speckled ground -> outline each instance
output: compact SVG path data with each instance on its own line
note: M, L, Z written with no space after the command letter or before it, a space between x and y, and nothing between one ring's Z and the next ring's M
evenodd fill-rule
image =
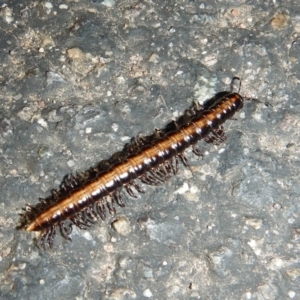
M1 188L0 237L0 299L158 299L300 299L300 186L299 182L300 72L300 4L298 0L276 1L169 1L65 1L61 3L23 0L2 2L0 9L0 184ZM158 188L142 186L148 191L137 199L126 198L126 209L118 208L117 214L87 231L74 229L71 243L58 237L52 250L44 252L34 246L34 234L14 229L19 221L19 214L27 203L36 204L39 197L49 197L51 188L57 188L65 175L85 170L119 150L133 137L141 133L150 134L184 112L194 100L203 101L218 92L228 89L233 76L242 77L241 95L271 102L272 108L254 101L248 101L235 120L230 120L225 124L228 142L217 147L199 142L199 147L206 155L201 159L188 152L191 170L181 167L178 175Z

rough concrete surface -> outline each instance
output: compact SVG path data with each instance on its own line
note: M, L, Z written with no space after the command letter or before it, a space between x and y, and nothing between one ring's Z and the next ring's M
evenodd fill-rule
M143 299L300 299L300 180L299 176L300 78L300 0L255 1L239 0L115 1L111 0L35 1L0 1L0 141L1 145L0 182L1 190L0 209L0 299L104 299L108 300ZM34 244L35 234L16 229L22 209L28 204L36 204L39 197L48 197L52 188L58 188L65 175L85 170L122 149L124 144L139 134L151 134L155 128L162 128L171 120L179 116L196 100L203 102L218 92L228 90L233 75L242 78L241 95L256 98L273 105L268 107L256 101L248 101L235 119L224 123L229 142L216 146L200 142L198 146L205 155L200 158L187 151L191 169L180 166L179 174L158 188L141 185L147 191L136 199L126 198L126 208L117 208L117 214L87 231L74 228L71 243L58 235L52 250L41 251Z

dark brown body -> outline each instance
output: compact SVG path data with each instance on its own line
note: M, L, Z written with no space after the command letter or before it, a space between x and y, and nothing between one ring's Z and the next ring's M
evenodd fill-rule
M166 132L160 137L149 143L138 148L136 153L130 153L124 160L113 165L105 171L100 172L92 179L86 181L81 186L71 190L68 194L46 209L38 214L27 227L27 231L41 231L46 232L68 219L71 220L80 212L84 211L106 197L113 194L122 186L130 185L133 180L141 177L146 173L152 170L156 170L159 166L183 153L185 149L203 139L207 138L211 133L215 133L225 121L232 117L243 105L243 98L237 93L226 93L226 95L216 99L211 105L200 109L195 108L185 123L180 123L176 129Z

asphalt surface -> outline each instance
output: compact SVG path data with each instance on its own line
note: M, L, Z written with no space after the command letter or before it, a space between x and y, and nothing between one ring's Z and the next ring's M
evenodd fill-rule
M0 205L0 299L108 299L300 299L300 187L299 183L300 71L300 1L96 1L34 2L26 0L1 2L0 7L0 184L1 188ZM86 170L120 150L132 138L141 134L150 135L155 128L161 128L180 115L196 101L202 102L219 92L227 90L234 75L242 78L241 95L269 102L272 107L256 101L247 101L242 111L225 123L228 143L215 146L202 142L197 146L205 155L200 158L187 151L191 169L180 166L179 174L158 188L141 185L147 192L136 199L125 197L126 208L117 207L117 214L87 231L74 228L71 243L58 235L52 250L42 251L34 245L35 234L16 229L22 210L28 204L37 204L39 197L48 197L52 188L58 188L65 175Z

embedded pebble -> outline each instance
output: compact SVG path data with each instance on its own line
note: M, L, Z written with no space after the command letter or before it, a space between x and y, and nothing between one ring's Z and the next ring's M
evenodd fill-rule
M221 264L224 259L232 254L232 251L228 248L224 246L223 246L218 249L214 251L211 251L208 255L209 258L211 263L216 267Z
M291 299L293 299L296 295L297 294L293 291L289 291L288 294Z
M282 205L279 203L274 203L273 206L273 208L277 210L282 209Z
M48 128L48 125L46 121L42 118L41 118L37 120L37 123L41 125L42 127L47 128Z
M262 239L260 240L256 240L252 239L250 240L249 240L248 244L252 249L257 256L260 256L262 252L261 245L263 244L263 240Z
M143 291L143 295L148 298L152 297L153 295L151 291L149 290L151 289L147 289Z
M74 160L69 160L67 163L67 165L71 168L75 166L75 164Z
M279 30L283 29L288 26L289 20L290 20L290 16L288 14L282 13L277 15L271 20L271 22L270 23L273 28Z
M29 122L33 122L35 119L39 119L40 117L40 113L38 110L38 109L37 105L33 104L27 107L24 107L22 110L17 113L17 115L21 120Z
M289 277L293 280L295 280L300 277L300 269L298 268L294 268L287 270L286 273L288 276Z
M107 7L111 7L114 6L115 2L115 0L104 0L104 2L103 0L101 4L107 6Z
M274 285L271 283L263 283L259 285L258 284L256 295L257 299L278 299L278 288Z
M135 292L131 289L127 288L120 288L113 291L110 296L105 297L104 299L109 300L114 300L131 299L135 299L137 296Z
M68 5L64 4L60 4L59 7L59 9L68 9Z
M53 4L50 2L45 2L44 5L45 10L47 14L50 14L53 7Z
M44 7L49 9L53 8L53 4L50 2L45 2Z
M112 223L112 227L114 228L116 232L122 236L126 236L131 232L131 228L129 220L125 217L119 217L117 220Z
M115 78L116 83L119 84L124 84L126 81L124 77L123 76L119 76Z
M111 127L112 127L113 131L116 132L118 131L118 124L114 123L113 123Z
M5 4L3 4L1 8L0 6L0 17L1 17L9 24L14 20L13 15L13 10L10 8Z
M55 82L65 83L65 81L61 75L57 73L50 71L49 70L46 74L46 78L47 86L53 84Z
M80 48L74 47L76 48L71 48L67 50L67 54L69 58L76 60L83 60L85 56L84 52L79 49Z
M174 192L176 194L183 194L189 190L189 187L188 183L185 182L181 187Z
M251 226L252 227L257 230L257 229L261 228L263 223L262 224L262 220L254 218L245 218L245 222L246 224Z

